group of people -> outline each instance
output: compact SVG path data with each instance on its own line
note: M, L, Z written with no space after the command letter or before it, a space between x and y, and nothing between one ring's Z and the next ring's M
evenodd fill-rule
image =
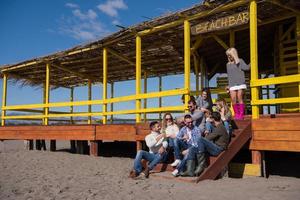
M133 168L130 173L130 178L143 177L148 178L150 172L158 163L167 159L168 151L174 150L174 162L170 165L175 168L171 175L176 176L199 176L204 170L206 166L206 155L217 156L223 151L227 149L231 135L231 128L230 123L232 116L231 112L227 103L224 99L218 99L215 104L215 110L212 109L213 105L210 97L209 90L203 89L197 99L191 97L188 103L189 113L175 119L169 112L164 115L162 123L156 121L150 122L150 127L151 133L145 137L146 144L149 148L149 152L142 150L138 151L135 159ZM249 70L249 66L239 57L236 49L231 48L226 51L228 59L227 70L229 86L226 88L231 98L231 103L233 107L235 119L240 120L244 118L244 112L245 106L243 102L243 92L246 88L244 71ZM143 159L148 161L147 167L143 168L141 160Z
M211 112L209 103L207 104L207 98L206 90L203 90L202 94L196 101L192 99L188 102L189 113L175 119L173 117L170 113L166 113L163 118L162 123L155 121L150 123L150 127L151 133L145 137L145 142L149 149L149 152L142 150L139 151L136 156L133 169L130 173L130 178L143 177L148 177L150 172L158 163L167 159L168 151L174 151L174 155L175 161L170 165L176 168L172 173L175 176L193 176L201 174L205 167L206 163L206 154L208 153L214 156L218 155L227 148L230 138L230 129L225 128L224 124L230 123L230 110L224 109L223 104L221 99L217 101L217 111ZM141 159L147 160L149 162L147 167L143 170ZM204 107L199 106L197 102L202 102Z

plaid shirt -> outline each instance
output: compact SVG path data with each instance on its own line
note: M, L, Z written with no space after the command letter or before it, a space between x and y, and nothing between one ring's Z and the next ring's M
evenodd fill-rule
M200 129L196 126L193 126L191 130L191 138L187 141L188 145L190 145L196 147L198 146L197 142L199 138L200 136L201 138L201 133ZM181 138L185 137L183 136L188 134L188 130L186 129L189 129L185 126L182 128L181 128L177 136L178 139L183 139Z

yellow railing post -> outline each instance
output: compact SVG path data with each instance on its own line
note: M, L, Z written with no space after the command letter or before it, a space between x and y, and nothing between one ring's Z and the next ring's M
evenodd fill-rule
M103 95L102 99L105 100L107 99L107 70L108 60L107 49L105 48L103 48L103 84L102 82L103 88ZM107 104L105 103L103 103L103 106L102 111L104 115L102 117L102 123L105 124L107 123L107 114L106 116L107 108Z
M297 56L298 70L298 74L300 74L300 15L297 15L296 22L297 26L296 24L296 31L297 47ZM300 98L300 82L298 85L298 94ZM299 103L299 113L300 111L300 101Z
M148 71L144 70L144 93L147 93L147 72ZM144 105L143 106L145 110L147 107L147 99L144 99ZM147 113L144 113L144 114L143 118L145 123L147 120Z
M3 108L6 106L7 96L7 80L8 76L5 72L4 74L3 77L3 88L2 103L1 121L1 125L4 126L5 126L5 120L4 118L6 114L6 112Z
M196 86L196 93L198 96L199 92L199 62L198 58L194 53L193 57L194 61L194 66L195 66L194 68L195 72Z
M114 98L114 84L112 81L111 86L111 98ZM113 112L114 108L114 103L111 103L110 106L110 111ZM113 123L113 116L112 114L110 118L111 124Z
M70 92L70 102L73 102L74 100L74 87L71 87ZM74 110L74 106L72 104L70 107L70 113L72 114ZM71 124L73 124L74 123L73 118L73 116L70 117Z
M251 73L251 81L254 81L258 79L258 56L257 37L257 4L256 0L251 0L250 5L250 53ZM252 105L252 119L258 119L259 117L259 106L255 105ZM258 100L258 88L256 87L252 87L251 89L251 93L252 101L254 101Z
M139 95L141 92L141 38L140 36L136 36L136 95ZM139 111L141 108L141 99L136 99L136 111ZM141 121L141 115L140 113L136 113L136 121L137 123Z
M88 100L91 101L92 97L92 84L91 80L88 80ZM88 116L88 124L92 124L92 116ZM91 113L92 111L92 105L88 105L88 113Z
M46 81L44 87L44 104L48 105L49 103L49 97L50 81L50 65L48 62L46 65ZM44 125L48 125L49 120L48 116L49 112L49 108L48 106L44 108L44 114L45 116L44 121Z
M186 113L188 109L188 102L190 98L189 94L190 92L190 49L190 23L188 20L184 20L184 88L188 90L188 94L185 95L185 109Z
M162 78L163 77L159 76L159 92L163 91L162 90ZM159 97L159 108L163 107L162 106L162 99L163 98ZM160 111L159 115L159 119L162 120L162 115Z

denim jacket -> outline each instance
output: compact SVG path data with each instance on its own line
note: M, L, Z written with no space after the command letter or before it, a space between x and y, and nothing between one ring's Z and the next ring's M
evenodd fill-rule
M190 145L196 147L198 146L197 142L199 138L200 136L201 138L201 133L200 129L196 126L193 126L192 130L191 131L191 139L187 142L189 146ZM181 128L177 136L178 139L182 139L185 134L187 134L187 127L185 126L182 128Z

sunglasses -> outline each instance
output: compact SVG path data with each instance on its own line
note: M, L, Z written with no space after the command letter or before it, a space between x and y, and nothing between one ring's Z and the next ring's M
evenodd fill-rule
M172 118L165 118L165 120L170 120L171 122Z

